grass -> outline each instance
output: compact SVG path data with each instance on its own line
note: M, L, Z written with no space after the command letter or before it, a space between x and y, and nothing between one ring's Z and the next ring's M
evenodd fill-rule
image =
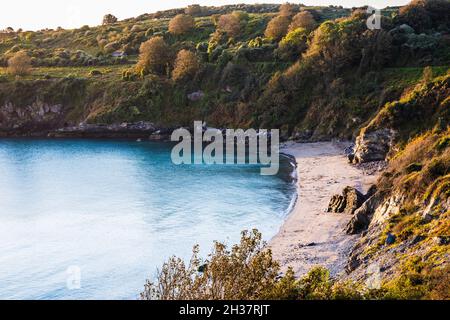
M78 78L88 78L95 77L96 79L107 80L116 80L121 79L122 71L130 68L134 66L135 65L131 64L126 65L97 66L93 67L47 67L33 68L32 73L19 79L26 80L35 80L44 79L47 77L60 79L59 78L73 77ZM6 77L8 80L12 80L15 78L8 74L6 68L0 68L0 76ZM100 71L102 75L95 76L91 76L91 72L95 70Z
M421 79L423 75L424 67L403 67L399 68L387 68L381 73L384 79L385 87L392 89L402 90L408 87L415 85ZM432 66L433 75L434 77L442 76L446 74L450 68L447 64L446 66Z

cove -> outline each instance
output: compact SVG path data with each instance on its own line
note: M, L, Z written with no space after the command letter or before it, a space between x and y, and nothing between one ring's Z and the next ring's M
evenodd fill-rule
M232 244L238 242L241 230L259 228L267 241L276 234L284 220L296 191L290 177L292 167L287 159L282 158L279 175L273 176L260 176L260 165L174 165L170 158L173 145L168 143L98 140L2 139L0 143L0 299L137 299L146 279L153 277L156 269L172 254L185 259L189 258L193 244L200 244L202 256L208 254L214 240ZM67 286L70 281L78 285ZM75 276L70 270L76 270Z

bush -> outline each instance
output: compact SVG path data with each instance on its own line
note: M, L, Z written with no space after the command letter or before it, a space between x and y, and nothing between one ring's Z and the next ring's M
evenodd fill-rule
M298 28L302 28L307 30L310 31L314 29L317 23L316 22L313 16L310 12L306 11L302 11L294 16L291 23L289 27L289 31L292 31Z
M174 34L175 35L180 35L188 32L194 28L195 26L195 21L193 17L189 15L183 14L179 14L172 19L170 20L168 29L170 33Z
M225 33L230 37L234 37L238 36L241 30L241 27L239 19L236 15L230 14L226 14L228 15L222 15L219 19L217 27L219 31L221 31Z
M290 21L288 17L284 16L277 16L270 21L265 31L265 36L274 40L280 40L287 33Z
M169 66L172 60L172 56L170 47L166 43L162 37L156 36L145 42L141 44L139 60L137 66L137 72L143 75L150 73L153 73L161 75L166 74Z
M294 6L291 4L287 2L283 4L282 4L279 9L279 15L282 16L290 16L292 15L294 10Z
M11 74L17 76L22 76L30 74L32 69L31 64L31 60L27 53L24 51L20 51L16 53L15 53L13 57L8 60L8 66L7 71Z
M277 50L276 55L283 60L290 61L295 61L300 57L302 53L306 51L307 47L308 33L304 28L298 28L293 31L289 32L280 42Z
M240 243L229 250L224 244L216 242L214 248L207 261L201 261L198 255L199 251L198 246L194 248L192 258L187 266L180 258L173 257L164 264L161 270L157 272L156 283L147 282L140 298L146 300L249 300L262 299L275 290L280 266L274 261L270 250L265 250L260 233L254 230L250 232L243 232Z
M188 50L182 49L178 54L175 63L174 69L172 75L173 80L178 81L189 77L193 77L197 72L199 68L199 64L197 56L192 52Z
M187 15L196 16L201 14L202 12L202 8L201 6L197 4L192 4L194 5L189 5L185 10L185 12Z

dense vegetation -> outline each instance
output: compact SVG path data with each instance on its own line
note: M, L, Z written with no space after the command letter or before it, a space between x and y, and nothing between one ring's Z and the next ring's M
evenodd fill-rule
M357 139L362 143L380 132L390 132L387 154L389 165L377 185L380 204L390 200L400 208L396 214L383 217L362 236L349 261L350 283L331 279L325 270L315 269L303 279L295 280L290 273L278 280L278 268L268 252L264 251L258 234L244 234L241 245L230 251L218 243L204 270L199 274L200 261L196 255L189 267L174 258L164 266L155 285L147 284L144 298L312 298L449 298L448 278L450 230L449 217L449 128L450 2L446 0L413 0L408 6L384 8L381 30L369 30L366 25L368 15L364 8L308 7L297 5L237 5L218 7L193 6L149 14L121 21L111 15L104 16L102 25L69 30L65 29L30 31L8 29L0 33L0 134L25 134L46 133L57 128L86 122L97 124L149 121L161 128L191 126L194 120L204 120L211 126L280 128L284 139L313 141L336 138ZM353 278L362 283L364 271L369 262L391 260L381 290L375 291L354 284ZM387 235L396 235L395 244L386 244Z

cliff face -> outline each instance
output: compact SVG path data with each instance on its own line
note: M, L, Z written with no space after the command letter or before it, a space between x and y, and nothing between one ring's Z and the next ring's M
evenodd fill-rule
M360 238L349 258L346 277L364 282L376 275L379 279L379 283L405 297L418 298L435 294L442 298L449 298L448 277L450 262L450 126L448 98L449 99L448 75L418 85L398 102L388 103L362 131L356 142L355 151L350 157L351 162L360 162L387 159L388 165L376 185L377 192L357 209L346 231L351 234L360 234Z

